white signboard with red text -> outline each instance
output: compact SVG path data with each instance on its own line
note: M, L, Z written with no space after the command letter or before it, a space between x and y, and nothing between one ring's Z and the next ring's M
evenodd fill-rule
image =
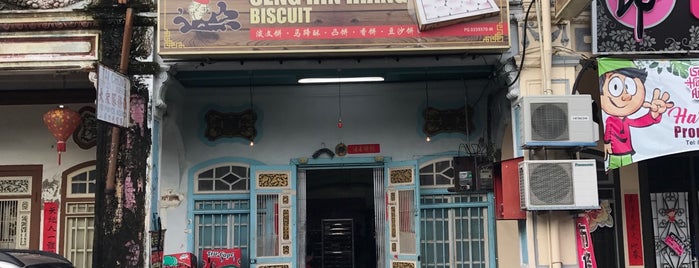
M613 169L646 159L683 152L699 150L699 59L683 59L679 60L659 59L630 60L624 59L601 58L598 62L598 67L600 86L600 103L604 124L603 140L605 144L606 161L605 169Z
M100 64L98 68L97 104L97 119L124 127L128 127L129 121L129 111L130 81L128 77L105 66Z

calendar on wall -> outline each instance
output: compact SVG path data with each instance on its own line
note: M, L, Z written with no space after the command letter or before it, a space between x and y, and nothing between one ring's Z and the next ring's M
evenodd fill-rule
M466 21L474 20L490 16L499 15L500 9L494 0L412 0L412 6L416 15L419 28L422 31L454 24Z

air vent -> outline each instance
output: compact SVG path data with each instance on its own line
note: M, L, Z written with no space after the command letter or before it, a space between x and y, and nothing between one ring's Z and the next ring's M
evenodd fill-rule
M568 110L567 103L536 103L532 105L532 112L531 116L532 122L532 138L539 140L549 140L553 141L560 140L569 140L568 129L568 121L566 116Z

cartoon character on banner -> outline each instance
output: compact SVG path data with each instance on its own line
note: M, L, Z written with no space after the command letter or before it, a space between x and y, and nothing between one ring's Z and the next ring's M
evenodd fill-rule
M647 127L660 122L665 111L675 105L669 100L671 95L667 92L661 93L661 89L655 88L653 92L653 96L650 101L646 101L646 88L644 84L648 73L643 69L638 68L633 61L627 60L604 61L599 67L600 94L601 108L608 116L604 126L605 159L607 163L607 169L613 169L633 163L632 155L636 153L633 147L631 138L630 127L641 128ZM628 118L642 108L648 108L648 114L635 118Z

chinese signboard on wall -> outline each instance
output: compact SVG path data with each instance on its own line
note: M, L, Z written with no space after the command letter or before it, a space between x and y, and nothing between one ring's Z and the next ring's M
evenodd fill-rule
M600 86L600 104L604 121L604 138L606 158L605 168L612 169L650 158L699 149L699 59L667 60L634 60L603 58L598 61L598 67Z
M597 54L619 54L676 53L699 52L699 1L695 0L632 1L626 0L596 0L593 4L593 14L597 18L592 30L596 33L593 43L593 52Z
M117 125L117 126L128 127L129 119L128 114L130 101L128 101L130 89L130 81L128 77L122 74L110 69L105 66L100 64L98 67L98 87L97 110L97 119Z
M159 7L159 52L164 55L201 54L255 54L268 53L272 54L338 52L453 50L503 50L509 48L509 16L507 0L493 0L494 5L491 9L498 12L492 16L483 17L482 13L472 10L474 18L466 21L420 32L414 8L409 8L416 0L251 0L234 2L229 0L161 0ZM450 5L468 7L468 3L477 0L449 0ZM469 10L462 10L467 15Z

